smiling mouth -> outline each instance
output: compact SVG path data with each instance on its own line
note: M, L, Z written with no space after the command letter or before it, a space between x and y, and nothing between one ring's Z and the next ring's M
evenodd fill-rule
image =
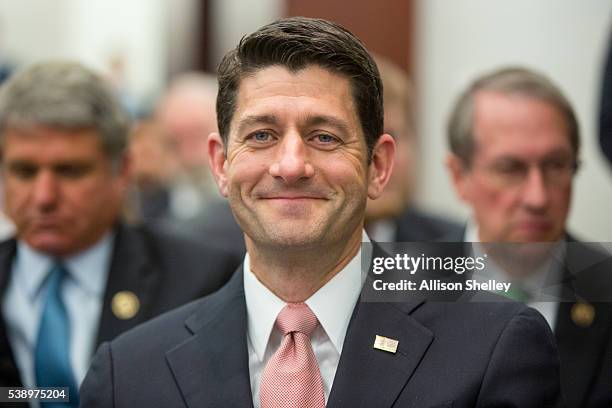
M285 200L290 201L309 200L321 200L325 199L321 197L303 196L295 196L288 197L282 196L280 197L265 197L262 199L271 200Z

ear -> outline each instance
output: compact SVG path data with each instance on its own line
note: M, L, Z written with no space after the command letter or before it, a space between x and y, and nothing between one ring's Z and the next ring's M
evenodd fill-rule
M446 160L446 166L449 171L454 189L459 197L464 201L468 201L469 193L469 182L470 170L464 161L453 153L448 153Z
M368 198L375 199L381 195L390 178L393 169L395 152L396 146L393 137L388 134L381 135L373 149L371 162L369 166Z
M226 164L226 159L223 140L218 133L211 133L208 137L207 146L209 166L217 184L219 191L224 197L228 197L228 187L226 171L227 171Z

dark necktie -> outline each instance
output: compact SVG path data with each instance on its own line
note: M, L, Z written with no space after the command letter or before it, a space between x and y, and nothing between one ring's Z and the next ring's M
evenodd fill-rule
M47 291L44 303L42 316L40 322L35 353L35 370L37 387L69 387L70 403L48 402L41 405L46 408L78 407L78 390L70 362L70 322L61 293L62 283L67 273L64 266L58 263L52 267L48 277Z

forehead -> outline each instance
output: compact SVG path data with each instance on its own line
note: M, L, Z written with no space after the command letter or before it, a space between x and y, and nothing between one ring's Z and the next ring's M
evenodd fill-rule
M44 126L33 126L21 128L7 128L2 135L2 152L5 159L21 157L40 160L49 159L67 159L73 157L94 157L103 159L107 157L97 131L90 129L69 130Z
M293 72L281 66L270 66L257 71L241 80L238 93L235 113L232 119L232 131L235 124L249 115L262 115L273 114L280 119L300 119L307 120L309 116L333 116L346 121L353 126L358 126L358 119L352 94L350 80L346 77L315 65Z
M566 121L559 109L547 101L520 94L506 94L489 91L479 91L474 96L474 130L475 144L477 153L501 154L506 153L524 157L535 156L550 153L555 151L572 152L568 126Z

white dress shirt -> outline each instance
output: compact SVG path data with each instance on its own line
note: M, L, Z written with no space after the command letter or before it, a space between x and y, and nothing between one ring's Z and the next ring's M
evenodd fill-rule
M311 344L321 372L326 402L329 396L335 374L339 361L346 333L353 310L359 297L362 285L361 251L336 275L305 302L317 317L320 323L311 336ZM248 253L244 260L244 286L247 311L247 337L249 360L250 381L254 407L260 408L259 386L262 373L268 361L281 344L283 335L275 325L276 318L286 304L258 280L251 270ZM371 242L364 231L362 241Z
M548 323L552 330L554 330L557 318L558 310L558 302L551 300L543 301L542 287L545 287L547 281L560 281L562 272L560 268L560 264L554 264L552 258L537 270L532 272L521 281L521 286L536 298L525 303L542 314ZM478 281L485 281L489 279L493 279L504 282L510 282L514 279L508 275L489 258L487 262L486 276L474 274L474 279ZM468 222L466 228L464 242L474 242L473 249L476 257L484 251L478 243L480 242L479 238L478 227L474 222ZM549 289L546 295L554 297L560 295L560 293L550 293Z
M62 298L65 304L70 322L70 358L77 385L81 383L87 371L95 346L114 238L110 232L92 247L76 255L61 260L68 271L62 285ZM35 387L34 356L39 326L42 315L48 284L47 277L56 259L33 249L23 242L18 241L17 254L12 264L11 275L2 306L7 328L8 336L21 377L23 387Z

